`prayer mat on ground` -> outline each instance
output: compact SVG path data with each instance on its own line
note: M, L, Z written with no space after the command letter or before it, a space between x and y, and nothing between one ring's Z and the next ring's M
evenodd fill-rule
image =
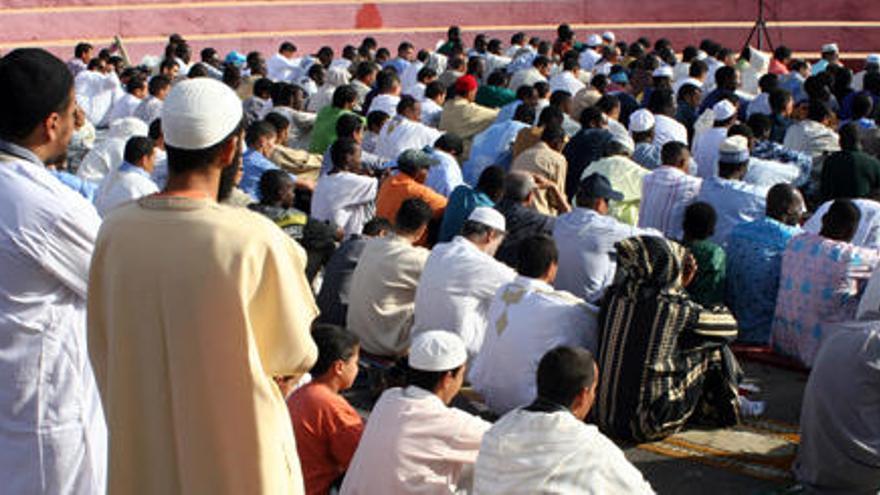
M790 467L794 460L799 439L797 426L766 419L753 419L749 418L735 427L711 430L693 429L681 432L656 442L641 444L638 448L663 456L697 462L756 478L782 482L792 482Z

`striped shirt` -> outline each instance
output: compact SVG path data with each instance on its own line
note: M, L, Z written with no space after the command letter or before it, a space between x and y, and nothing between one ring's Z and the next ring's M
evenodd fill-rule
M702 179L690 175L674 167L664 165L651 172L643 178L642 189L642 195L638 226L644 228L654 228L660 230L668 239L682 239L682 225L685 208L694 201L700 190L702 183Z

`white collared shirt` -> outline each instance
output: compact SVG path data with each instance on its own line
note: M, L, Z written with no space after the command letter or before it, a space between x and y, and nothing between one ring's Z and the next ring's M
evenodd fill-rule
M432 250L420 279L416 295L414 335L422 331L439 329L451 331L459 335L467 345L469 357L473 360L482 345L490 304L500 286L512 281L516 276L514 270L478 249L472 242L461 236L456 236L452 241L436 245Z
M395 160L404 151L410 149L421 149L427 146L433 146L436 141L443 133L420 122L412 121L402 115L396 115L385 123L379 134L376 150L376 154L387 160Z
M683 236L682 224L686 207L694 201L699 193L702 182L700 178L692 176L674 167L664 165L656 169L643 178L642 193L638 226L644 228L654 228L660 231L669 239L680 240Z
M584 347L596 352L598 326L597 319L598 309L569 293L557 290L541 280L518 276L514 281L501 287L493 298L488 315L488 323L482 347L474 362L469 378L474 387L485 399L491 410L497 414L503 414L514 408L527 405L536 398L536 385L535 380L538 363L547 351L561 345Z

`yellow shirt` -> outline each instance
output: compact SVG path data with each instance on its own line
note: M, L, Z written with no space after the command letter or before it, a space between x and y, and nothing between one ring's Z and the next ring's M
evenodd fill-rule
M301 374L310 369L318 353L308 331L317 311L304 274L305 254L281 229L256 213L206 200L148 197L122 207L106 218L97 239L89 280L88 321L89 349L110 432L108 494L303 494L303 482L290 421L283 397L271 377Z
M581 179L585 178L594 173L599 173L608 179L613 189L623 194L623 201L609 201L609 215L624 223L633 226L637 226L641 199L643 178L651 172L625 156L615 155L595 161L583 172Z
M499 113L499 109L491 109L469 101L463 97L457 97L446 101L442 111L439 126L440 130L458 135L464 141L464 152L459 159L464 161L469 155L473 137L483 131L493 124Z

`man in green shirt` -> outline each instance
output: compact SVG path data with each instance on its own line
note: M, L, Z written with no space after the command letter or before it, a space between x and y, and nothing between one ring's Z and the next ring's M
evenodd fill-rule
M696 202L686 207L683 224L684 239L683 243L689 250L695 259L698 267L696 275L692 283L686 289L694 301L707 308L723 305L726 273L726 256L724 250L709 239L714 233L717 216L712 206L704 202Z
M880 161L862 150L858 123L852 121L840 128L840 141L841 151L836 152L827 157L823 166L820 184L821 200L826 201L842 198L863 198L880 188Z
M309 152L323 155L328 147L336 140L336 123L340 116L344 114L354 114L353 109L356 104L358 96L357 91L352 85L344 85L336 88L333 95L332 104L320 110L317 115L313 129L309 148Z
M476 103L483 106L491 108L500 108L516 100L516 93L506 87L508 83L508 75L503 70L498 70L489 75L486 85L482 85L478 90L476 97Z

